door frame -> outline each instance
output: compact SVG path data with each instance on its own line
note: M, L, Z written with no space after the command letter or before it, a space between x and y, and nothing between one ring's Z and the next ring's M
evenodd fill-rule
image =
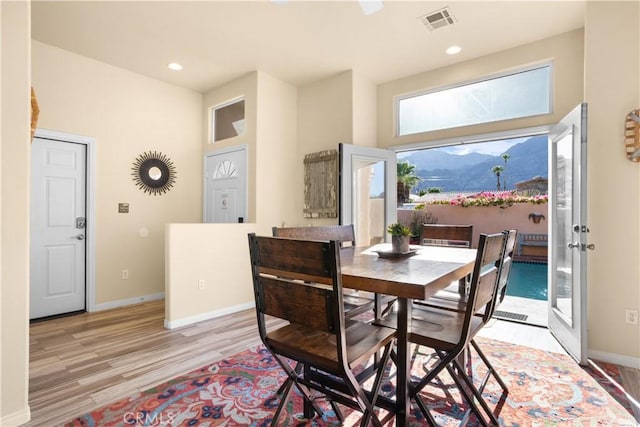
M95 221L96 215L96 181L95 177L96 167L96 149L95 138L86 136L38 128L35 132L34 137L42 139L54 140L65 143L73 143L85 145L86 151L86 196L85 200L86 206L86 226L85 233L86 237L85 256L85 303L86 311L91 312L96 311L95 269L96 241L96 225Z
M202 222L206 224L207 212L207 196L208 174L208 161L209 157L227 154L233 152L240 151L244 152L245 169L244 173L245 177L244 200L245 209L244 222L248 222L249 212L249 178L248 171L249 165L248 144L240 144L242 145L237 145L206 152L203 159L203 176L202 199L203 202L202 207Z
M369 160L385 161L385 173L384 178L385 198L384 233L385 241L390 241L390 235L386 232L387 226L397 221L397 204L396 191L397 187L396 152L391 149L363 146L345 143L340 143L339 146L339 212L338 216L339 224L356 224L358 221L354 220L353 195L353 158Z
M581 365L586 365L588 357L588 276L587 245L588 241L587 210L588 186L587 179L587 108L587 104L583 102L573 109L549 131L549 217L548 226L549 230L548 307L548 329L569 355ZM569 134L572 139L572 214L571 222L578 226L578 231L574 231L572 235L577 246L572 251L572 307L570 319L555 306L557 291L556 282L557 258L556 254L559 241L558 222L555 217L557 206L557 172L555 167L557 155L557 142Z

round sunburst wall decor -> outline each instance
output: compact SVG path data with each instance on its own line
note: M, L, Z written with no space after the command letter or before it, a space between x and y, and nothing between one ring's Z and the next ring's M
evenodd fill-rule
M160 195L170 190L176 180L176 170L170 158L160 152L152 151L148 151L143 153L137 157L133 164L132 171L133 180L138 187L146 193L154 195Z

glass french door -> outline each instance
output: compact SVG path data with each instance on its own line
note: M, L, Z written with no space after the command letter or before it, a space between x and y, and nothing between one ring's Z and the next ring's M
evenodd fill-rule
M357 245L366 246L382 242L387 240L386 227L396 221L397 216L396 185L396 159L395 152L388 150L340 143L339 147L340 169L339 175L340 179L339 212L340 224L354 224Z
M583 103L577 107L552 129L549 135L550 147L550 209L549 234L550 238L548 279L549 297L548 325L551 332L572 357L580 364L587 364L587 262L586 251L594 247L586 242L588 229L586 214L587 200L586 193L587 105Z

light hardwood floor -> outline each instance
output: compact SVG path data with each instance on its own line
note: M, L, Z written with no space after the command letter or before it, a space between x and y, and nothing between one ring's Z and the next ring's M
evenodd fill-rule
M29 397L32 420L27 426L55 426L91 410L150 387L260 343L256 327L255 311L249 310L172 330L164 329L164 301L153 301L137 305L94 313L86 313L32 324L30 328L30 388ZM489 337L554 351L563 351L544 329L495 320L482 334ZM635 400L640 396L640 375L638 370L626 368L623 372L626 384L635 384Z

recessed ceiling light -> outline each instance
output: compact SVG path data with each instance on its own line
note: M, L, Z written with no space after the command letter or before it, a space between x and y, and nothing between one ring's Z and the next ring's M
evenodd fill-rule
M177 63L170 63L169 65L168 63L168 68L172 70L178 71L183 69L183 67L181 64Z
M383 5L382 0L359 0L359 3L364 15L370 15L379 11L383 8Z
M459 53L462 50L460 46L454 45L455 46L450 46L450 47L446 49L446 53L450 55L454 55Z

